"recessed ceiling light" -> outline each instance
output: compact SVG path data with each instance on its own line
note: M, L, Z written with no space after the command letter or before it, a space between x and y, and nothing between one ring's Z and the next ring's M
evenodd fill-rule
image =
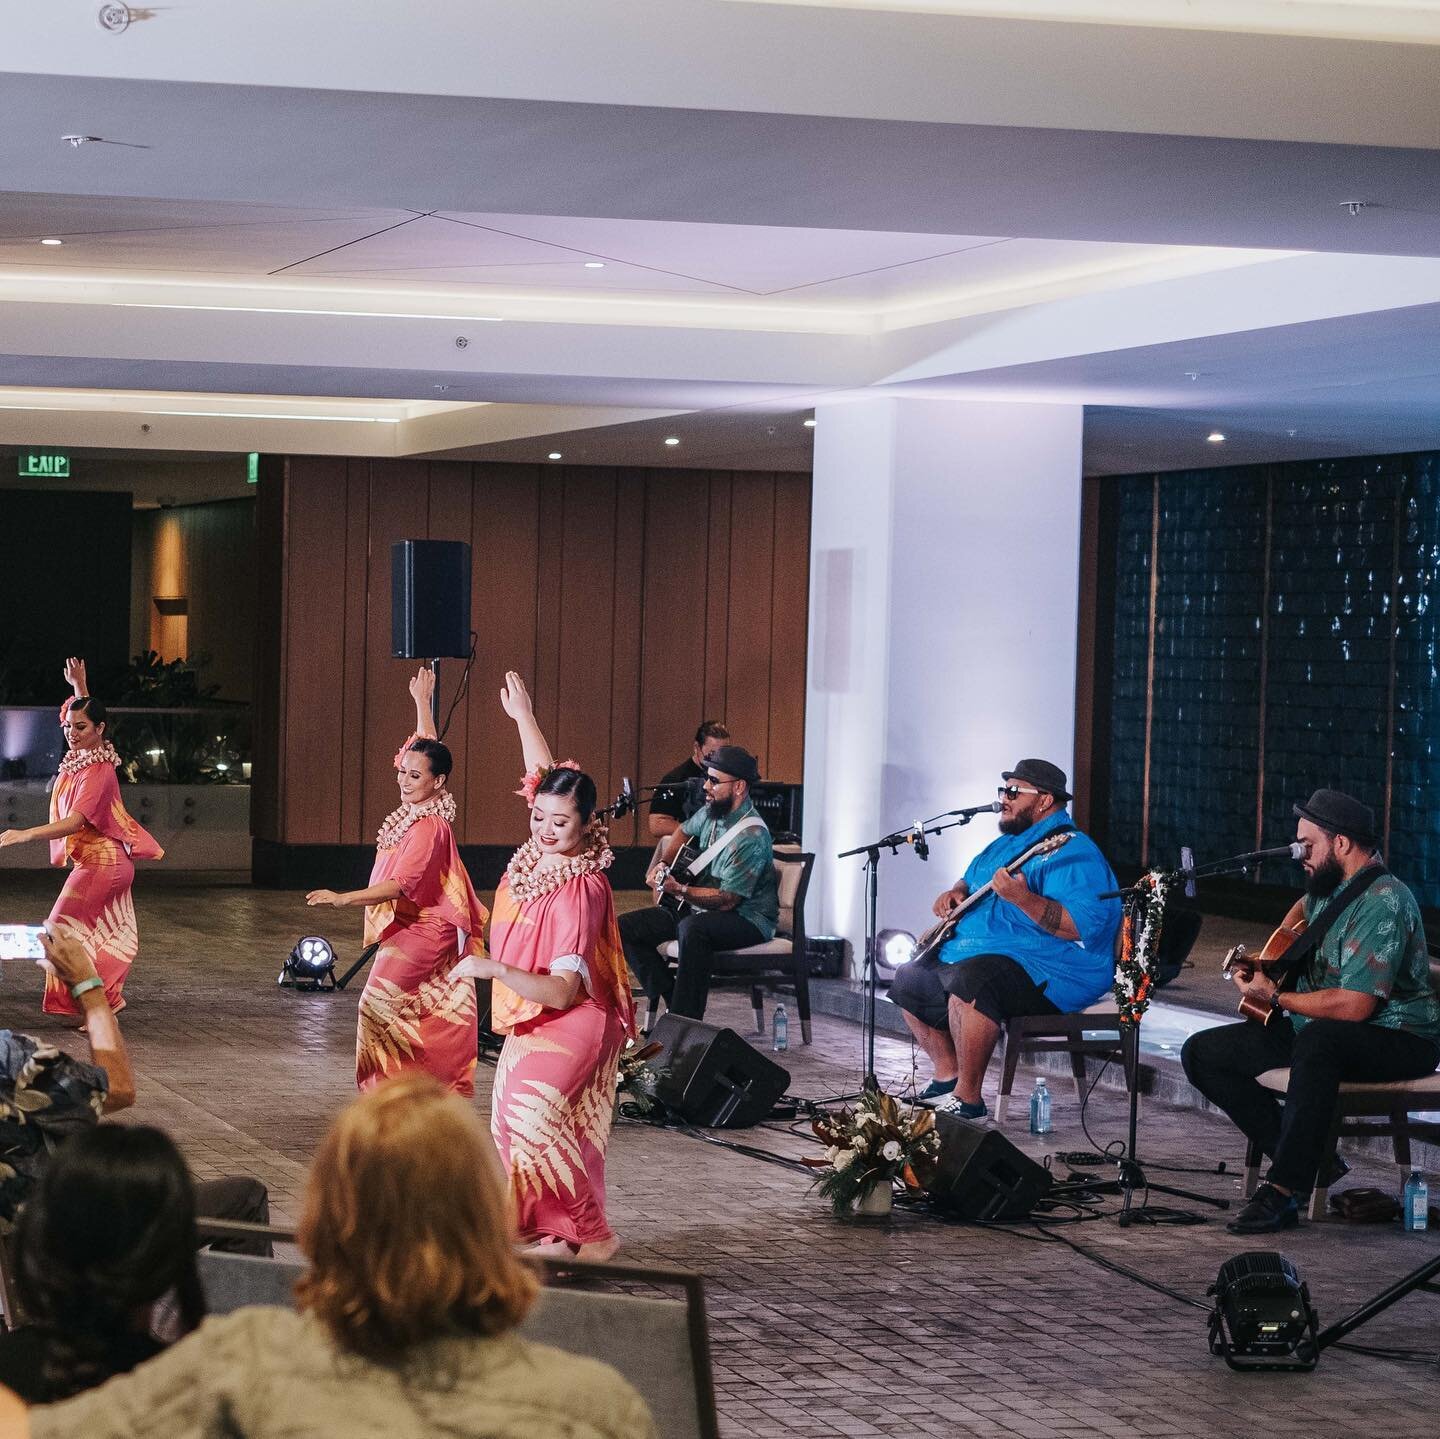
M46 246L59 246L64 243L61 238L42 238L39 243Z
M1218 431L1213 431L1206 437L1208 443L1221 443L1225 441L1226 437L1224 434Z
M812 429L816 427L816 421L814 418L810 418L803 421L804 427Z
M584 268L597 269L605 267L604 263L596 260L584 262Z
M680 442L678 437L671 436L664 439L664 444L667 446L677 446Z
M562 453L557 451L553 451L548 453L548 459L552 461L560 460L562 457Z

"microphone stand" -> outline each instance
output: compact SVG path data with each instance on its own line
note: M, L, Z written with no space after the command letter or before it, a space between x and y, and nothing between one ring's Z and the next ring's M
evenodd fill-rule
M968 824L976 813L994 812L994 804L952 811L837 854L839 860L863 855L865 859L865 931L864 1011L862 1025L865 1070L861 1093L877 1093L880 1087L875 1071L876 1018L878 951L878 874L881 850L888 848L893 856L903 845L913 845L922 859L928 857L928 837ZM847 1094L842 1100L859 1096Z
M1142 1020L1136 1019L1132 1061L1135 1072L1127 1073L1129 1097L1127 1145L1124 1156L1119 1160L1115 1191L1124 1196L1117 1223L1126 1228L1140 1218L1134 1202L1137 1190L1147 1194L1152 1191L1225 1210L1231 1207L1228 1200L1214 1198L1184 1189L1148 1181L1137 1157L1138 1105L1139 1027ZM1185 882L1187 893L1193 894L1193 881L1197 879L1247 873L1268 858L1282 858L1282 854L1270 852L1250 852L1198 866L1189 863L1178 870L1162 872L1163 880L1173 883ZM1137 885L1103 894L1098 898L1120 898L1128 907L1141 888ZM1222 1165L1215 1173L1224 1173Z

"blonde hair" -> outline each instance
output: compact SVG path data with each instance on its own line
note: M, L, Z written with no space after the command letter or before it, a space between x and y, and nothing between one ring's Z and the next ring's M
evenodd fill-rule
M315 1314L342 1348L372 1358L391 1358L426 1339L462 1332L494 1336L520 1323L538 1290L533 1271L514 1254L514 1226L505 1178L491 1140L472 1110L427 1074L411 1073L386 1081L350 1104L332 1124L312 1163L297 1240L311 1266L295 1289L300 1307Z

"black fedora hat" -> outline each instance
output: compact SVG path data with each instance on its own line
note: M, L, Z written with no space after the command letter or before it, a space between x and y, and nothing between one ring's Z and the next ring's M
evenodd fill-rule
M1006 780L1020 780L1053 795L1060 802L1067 802L1072 798L1066 788L1067 777L1064 771L1050 762L1035 757L1019 760L1013 769L1002 773L1002 778Z
M1373 810L1368 806L1338 790L1322 788L1314 791L1306 803L1293 805L1293 813L1298 817L1305 818L1331 833L1345 835L1360 844L1373 847L1378 838Z

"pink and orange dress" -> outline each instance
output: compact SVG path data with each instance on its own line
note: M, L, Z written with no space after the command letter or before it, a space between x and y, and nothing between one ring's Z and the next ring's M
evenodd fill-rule
M392 880L402 889L398 899L366 906L364 944L379 944L359 1005L356 1053L356 1086L363 1091L402 1071L422 1068L464 1098L472 1095L477 1051L477 1014L474 981L469 978L450 979L449 973L467 953L483 953L483 930L487 917L458 852L452 827L456 801L447 793L418 806L403 805L388 817L377 836L377 854L369 884ZM409 739L397 755L397 764L410 744Z
M70 750L62 760L50 800L50 822L80 814L86 823L75 833L50 842L51 864L72 866L48 919L75 926L104 984L107 1001L115 1012L124 1007L123 985L138 951L138 930L132 895L135 859L162 859L164 849L129 815L121 799L116 769L121 759L108 740L89 750ZM42 1007L46 1014L77 1016L81 1010L62 981L47 972ZM60 714L63 722L73 701L67 701Z
M538 849L531 840L516 853L497 891L490 935L491 957L514 968L537 974L579 973L581 982L576 1003L559 1011L520 997L497 979L492 985L492 1026L507 1036L497 1065L492 1104L492 1133L511 1178L520 1235L527 1240L555 1238L574 1246L606 1240L613 1234L606 1215L605 1155L613 1119L620 1051L635 1029L629 979L619 936L610 884L602 872L613 859L602 823L592 822L583 851L556 869L537 871Z

